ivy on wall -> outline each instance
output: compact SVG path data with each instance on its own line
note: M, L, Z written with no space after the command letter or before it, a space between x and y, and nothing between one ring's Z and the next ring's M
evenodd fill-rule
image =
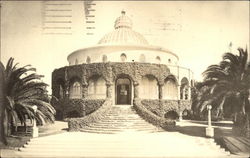
M53 101L52 103L55 108L57 112L57 118L62 119L69 117L82 117L86 115L88 115L97 110L103 104L105 100L103 99L88 100L86 99L73 99L63 98L65 99L61 99L58 101Z

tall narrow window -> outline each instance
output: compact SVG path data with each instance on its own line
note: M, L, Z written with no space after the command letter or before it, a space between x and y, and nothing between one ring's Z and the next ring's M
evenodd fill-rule
M120 57L122 62L124 62L128 59L127 58L126 54L122 53Z
M88 56L86 60L87 65L88 64L91 63L91 58Z
M105 62L107 62L107 56L105 55L102 56L102 61Z
M157 56L156 59L156 63L159 64L161 63L161 60L159 56Z
M75 60L75 65L78 65L78 59Z
M140 59L140 62L146 62L146 59L144 54L141 54L140 57L139 61Z

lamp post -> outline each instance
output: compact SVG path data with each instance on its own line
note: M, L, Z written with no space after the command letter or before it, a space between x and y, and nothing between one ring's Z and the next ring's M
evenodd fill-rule
M206 136L209 137L213 137L214 135L214 129L211 124L211 112L212 106L211 105L207 105L208 115L208 127L206 129Z
M33 122L32 133L32 137L38 137L38 129L36 125L36 119L34 118ZM32 107L34 111L34 114L36 114L37 108L37 106L34 106Z

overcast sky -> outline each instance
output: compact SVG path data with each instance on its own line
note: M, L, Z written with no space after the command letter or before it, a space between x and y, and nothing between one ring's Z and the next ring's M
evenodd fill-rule
M190 68L194 73L195 80L202 80L201 74L209 65L218 63L221 59L222 54L228 51L229 42L232 42L232 51L236 53L238 47L249 47L249 1L216 1L218 2L210 1L199 2L181 1L174 2L168 1L145 1L128 2L122 1L100 1L96 2L95 35L90 37L85 35L86 34L84 18L84 9L83 2L79 1L75 1L72 6L72 35L46 35L42 34L42 2L36 1L25 1L21 2L9 1L1 1L1 61L5 64L10 57L14 57L16 61L22 65L31 64L36 67L39 74L45 75L44 81L51 85L51 74L54 69L68 65L67 56L72 52L77 49L95 45L103 35L113 30L114 22L116 18L120 15L121 10L125 10L127 15L132 18L134 30L144 35L150 44L161 46L173 52L180 57L180 65ZM171 24L164 30L159 23L165 23ZM173 31L172 28L178 28Z

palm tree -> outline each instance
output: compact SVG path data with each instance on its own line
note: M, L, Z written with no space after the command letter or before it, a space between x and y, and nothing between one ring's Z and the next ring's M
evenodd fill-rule
M234 99L238 102L234 106L234 114L238 114L240 113L247 116L249 115L250 110L248 98L250 89L250 62L248 62L248 53L246 48L245 52L242 48L238 48L239 55L235 55L231 53L225 53L223 56L223 60L217 65L210 65L207 69L203 74L204 76L204 80L201 87L203 90L201 97L198 104L200 111L204 111L206 105L211 104L213 108L218 110L217 117L218 114L223 112L223 107L225 103L228 99ZM236 116L234 120L235 122Z
M0 145L5 144L7 144L7 141L5 135L4 123L5 113L5 100L4 89L5 91L4 85L5 87L4 80L4 67L2 63L0 61Z
M18 68L17 64L14 65L14 58L10 58L5 68L4 72L4 76L5 90L4 95L6 103L6 110L11 122L12 127L17 127L17 122L20 121L22 125L26 126L26 119L28 119L32 122L35 118L38 123L42 125L48 122L53 122L54 118L55 110L49 103L48 95L46 89L47 84L41 81L42 75L38 75L34 72L37 70L28 65ZM33 109L33 108L36 104L37 108L36 114Z

